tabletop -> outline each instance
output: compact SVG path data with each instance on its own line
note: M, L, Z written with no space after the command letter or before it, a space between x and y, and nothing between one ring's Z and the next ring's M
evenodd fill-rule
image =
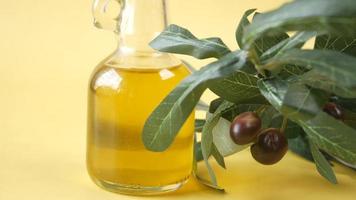
M88 177L85 164L86 120L86 106L87 84L90 74L96 64L114 50L116 43L113 33L96 30L92 25L91 4L90 0L46 0L18 0L14 1L0 0L0 20L1 24L0 39L0 98L0 200L39 199L84 199L88 200L103 199L133 200L138 199L211 199L270 200L287 199L297 199L350 200L356 198L356 172L338 164L334 166L339 182L338 186L330 184L318 174L313 164L290 153L279 163L273 166L262 166L252 159L248 150L226 158L227 170L223 170L213 163L220 185L226 189L226 193L222 194L200 185L192 177L182 189L162 196L142 197L126 196L107 192L97 187ZM186 27L200 37L218 36L223 38L226 44L235 49L234 31L243 11L249 8L257 8L261 11L268 10L282 4L286 0L256 0L252 1L238 0L183 0L168 0L169 21ZM185 57L198 68L208 61L199 61ZM209 94L204 97L207 101L213 97ZM201 168L203 174L207 172Z

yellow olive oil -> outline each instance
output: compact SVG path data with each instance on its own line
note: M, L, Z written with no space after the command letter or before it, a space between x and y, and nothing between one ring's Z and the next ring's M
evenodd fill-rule
M107 189L115 191L117 187L126 188L146 188L159 187L172 185L184 182L189 177L192 168L193 150L194 114L190 116L176 138L173 144L164 152L153 152L146 150L143 144L141 136L144 124L149 115L179 82L189 74L189 71L182 65L161 69L153 69L143 68L131 69L115 68L104 65L98 67L93 75L90 83L89 96L87 154L87 168L92 179L99 185Z

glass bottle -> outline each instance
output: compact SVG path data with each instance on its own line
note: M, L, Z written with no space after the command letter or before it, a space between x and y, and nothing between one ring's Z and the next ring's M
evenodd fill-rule
M185 77L190 73L180 60L169 54L158 52L149 47L148 43L166 27L166 12L164 0L95 0L93 9L96 27L112 30L118 34L118 46L117 50L101 62L94 71L90 80L88 102L87 165L88 172L95 183L106 190L122 193L140 195L161 193L176 190L186 182L191 173L192 168L193 150L194 114L191 115L168 150L161 152L152 152L145 149L141 136L144 124L148 116L167 94ZM115 5L119 5L121 11L118 17L110 13Z

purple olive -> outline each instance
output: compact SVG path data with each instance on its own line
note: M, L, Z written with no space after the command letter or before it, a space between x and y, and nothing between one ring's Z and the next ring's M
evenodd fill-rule
M231 138L236 144L240 145L244 145L253 142L256 138L261 128L262 124L260 117L255 113L253 112L246 112L237 116L233 121L230 128L230 134Z
M255 160L262 164L266 165L270 165L274 164L278 162L283 158L286 153L288 149L288 143L287 139L284 134L279 131L279 129L272 128L262 131L259 135L256 143L251 146L250 150L252 155Z
M334 103L330 102L326 104L325 103L323 110L325 112L336 119L340 120L344 120L344 114L341 107L338 105Z

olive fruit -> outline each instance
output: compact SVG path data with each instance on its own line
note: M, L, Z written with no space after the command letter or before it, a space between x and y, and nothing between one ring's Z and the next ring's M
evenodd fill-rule
M288 142L284 134L279 131L279 129L271 128L270 128L261 132L258 137L257 142L251 146L250 150L252 155L255 160L262 164L267 165L271 165L276 163L282 159L286 153L288 149Z
M344 115L342 110L341 107L334 103L330 102L326 104L325 104L323 108L323 111L330 115L339 120L343 120L344 119Z
M240 145L244 145L253 142L256 138L261 128L262 124L260 117L255 113L253 112L246 112L237 116L233 121L230 127L230 134L231 138L236 144Z

